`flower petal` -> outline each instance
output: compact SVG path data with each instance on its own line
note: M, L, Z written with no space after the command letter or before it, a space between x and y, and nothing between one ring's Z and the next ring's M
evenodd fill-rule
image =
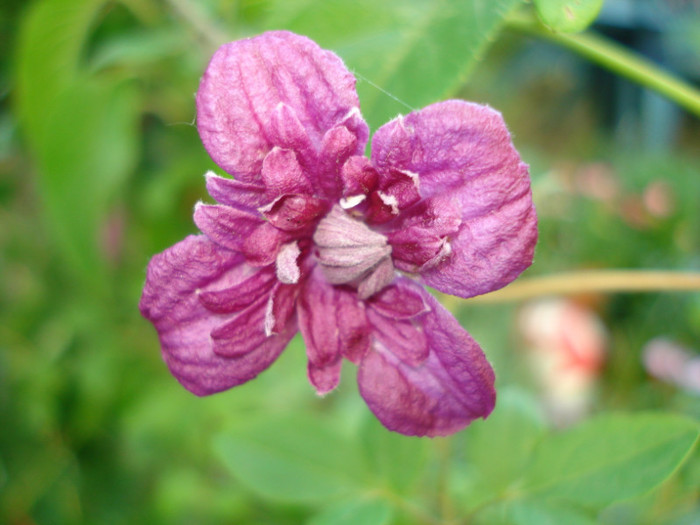
M240 251L247 238L259 227L264 224L262 217L258 214L223 205L207 205L200 202L196 204L193 218L196 225L207 237L221 246L231 250Z
M263 162L261 175L268 194L270 196L269 201L281 195L291 193L295 193L311 195L313 191L311 183L306 176L298 162L294 151L277 147L274 147L266 156Z
M224 358L214 353L210 333L230 316L210 312L199 299L197 291L216 290L232 286L250 275L250 268L245 265L240 254L219 247L204 236L189 236L184 240L154 257L149 264L146 282L139 307L143 316L152 322L158 332L164 358L173 375L189 390L198 395L206 395L221 391L243 383L255 377L272 363L282 351L297 330L292 319L277 336L270 337L261 345L239 359Z
M218 176L210 170L205 174L207 190L210 196L220 204L226 205L253 213L260 207L269 201L265 194L265 187L253 184L249 184L232 179Z
M456 200L461 211L461 224L457 233L450 238L450 254L441 262L421 272L425 282L443 292L468 297L500 288L511 281L531 264L537 236L536 217L532 201L528 170L516 151L500 114L491 108L461 101L452 100L432 105L390 122L376 132L372 146L372 159L381 177L388 177L392 170L418 174L421 198L446 203Z
M310 277L297 303L299 326L306 345L309 362L309 378L319 394L324 394L335 388L339 380L340 368L338 364L342 357L347 354L356 357L365 352L368 341L369 328L367 324L364 311L358 304L356 296L351 290L330 285L317 273Z
M444 436L460 430L476 418L488 416L495 405L494 374L480 347L447 311L428 292L422 291L425 301L431 310L420 318L427 341L429 356L420 366L413 367L401 361L387 346L381 338L375 338L371 349L361 361L358 375L359 391L372 411L387 428L407 435L430 436Z
M262 161L273 146L292 147L302 156L308 156L310 152L297 150L307 143L302 135L308 136L308 144L318 145L327 131L340 124L348 128L358 137L358 150L362 151L367 138L366 126L359 116L359 103L355 89L355 79L336 54L322 49L308 38L282 31L274 31L249 39L235 41L220 47L213 57L202 79L197 95L197 126L206 149L217 164L243 182L259 182ZM349 127L354 123L355 129Z

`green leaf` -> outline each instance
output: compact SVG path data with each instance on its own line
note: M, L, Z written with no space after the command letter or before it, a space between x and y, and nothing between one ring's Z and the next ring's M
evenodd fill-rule
M104 2L99 0L46 0L36 3L29 9L23 21L18 47L17 102L21 125L37 162L40 195L51 237L66 265L95 297L108 286L100 236L115 197L135 165L137 150L138 105L134 86L105 79L101 80L83 73L81 61L83 46L95 17Z
M321 44L338 52L358 78L358 89L363 113L373 130L395 116L454 95L495 37L505 17L521 0L410 0L391 0L384 2L373 0L360 0L353 2L338 0L311 0L296 8L286 7L286 16L278 16L270 21L270 27L284 27L309 36Z
M387 430L375 417L368 415L361 431L360 439L371 470L377 474L379 478L385 481L389 487L399 492L404 492L412 487L419 477L425 467L428 456L430 441L421 438L404 436Z
M561 524L572 525L592 525L597 522L579 510L566 505L540 501L512 501L492 506L479 514L476 521L477 525L557 525Z
M583 31L595 20L603 4L603 0L534 0L535 5L538 15L543 23L554 31L558 32L571 33Z
M603 506L619 500L642 494L657 486L670 476L688 456L698 437L698 423L688 418L672 414L655 413L602 415L567 431L552 435L541 441L534 454L533 460L524 477L522 493L527 496L555 498L585 505Z
M37 142L46 138L47 132L45 124L47 116L51 113L55 102L62 92L71 86L79 70L81 51L91 25L99 9L104 2L100 0L76 0L69 2L62 0L44 0L35 3L28 9L23 19L18 38L17 53L17 104L18 114L26 135L32 145L36 147Z
M535 446L547 431L546 424L535 399L527 392L516 389L503 389L499 391L495 410L487 419L474 422L466 431L467 441L467 457L477 471L480 486L493 494L501 492L521 476Z
M42 143L37 152L39 168L39 189L46 211L49 228L66 261L74 274L93 288L105 286L105 277L101 272L104 262L100 242L101 230L114 197L135 165L137 149L136 133L138 104L135 90L130 85L114 86L86 79L73 84L72 89L64 91L54 102L53 111L46 119L46 130L51 139Z
M393 509L390 504L383 500L363 500L347 502L340 505L331 507L321 512L309 521L307 525L388 525L391 521L393 514Z
M232 475L242 484L261 496L269 499L290 502L312 502L323 501L327 498L365 492L368 488L366 467L358 447L318 419L299 415L274 416L245 422L216 436L214 442L215 449Z

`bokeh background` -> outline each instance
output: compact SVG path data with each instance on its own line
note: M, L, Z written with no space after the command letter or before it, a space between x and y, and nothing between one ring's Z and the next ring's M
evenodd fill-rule
M171 377L161 359L156 333L136 309L149 258L196 230L191 218L194 203L207 198L202 175L210 168L221 173L204 151L194 125L197 82L217 44L275 28L292 29L339 53L357 76L363 112L373 130L393 116L449 96L490 104L502 112L523 157L530 165L541 230L535 263L523 278L590 269L700 269L700 119L677 105L549 41L513 29L506 21L512 9L532 10L518 1L430 1L126 0L3 0L0 12L0 522L16 525L91 523L440 523L430 509L441 508L444 521L496 523L483 509L483 473L504 492L515 475L498 457L520 447L523 453L546 432L572 426L600 412L654 410L700 418L700 295L696 292L592 293L498 302L441 298L483 347L497 372L500 397L492 428L480 421L450 441L410 439L388 433L374 420L357 394L351 365L345 368L339 390L319 400L306 380L303 342L297 338L269 370L251 383L209 398L194 398ZM692 1L607 0L593 28L696 85L700 80L700 4ZM560 508L562 523L699 523L700 462L696 451L673 476L652 491L575 516ZM524 511L503 522L546 523Z

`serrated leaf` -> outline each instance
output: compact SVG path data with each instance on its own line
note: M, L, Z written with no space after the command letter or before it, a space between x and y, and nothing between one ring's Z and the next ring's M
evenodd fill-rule
M698 438L698 423L688 418L671 414L656 413L601 415L567 431L547 437L537 447L532 461L524 476L522 494L526 497L547 497L590 506L603 506L619 500L642 494L656 487L671 475L684 461Z
M329 498L366 491L368 474L358 446L311 416L286 415L248 421L216 436L214 440L214 448L232 475L242 484L263 497L273 500L289 502L318 502Z
M554 31L568 33L573 33L582 31L592 24L599 13L604 0L534 0L535 5L538 15L543 23Z
M314 516L308 523L308 525L388 525L391 521L393 514L393 509L389 503L383 500L378 500L363 500L347 502L327 509Z

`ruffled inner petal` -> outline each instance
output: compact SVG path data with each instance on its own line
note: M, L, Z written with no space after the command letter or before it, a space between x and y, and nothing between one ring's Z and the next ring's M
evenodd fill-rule
M211 171L205 174L207 190L210 196L220 204L233 207L253 213L260 207L270 200L265 195L265 187L218 176Z
M322 276L315 273L310 277L299 298L297 306L299 326L306 345L309 364L309 378L319 394L326 393L338 383L340 368L338 363L344 355L356 358L365 353L369 331L363 309L359 306L355 294L351 290L339 287L334 287L326 283Z
M298 162L295 154L293 150L274 147L266 156L263 162L261 175L268 197L268 203L281 195L294 193L307 195L311 195L313 191L311 183Z
M194 216L194 221L198 228L210 239L223 247L231 250L240 251L245 241L257 228L263 224L263 220L260 215L228 206L220 205L208 205L199 202L195 207Z
M222 289L207 290L199 291L199 300L210 311L223 314L237 312L249 306L262 296L268 294L275 282L275 274L269 267L256 272L248 277L233 285Z

